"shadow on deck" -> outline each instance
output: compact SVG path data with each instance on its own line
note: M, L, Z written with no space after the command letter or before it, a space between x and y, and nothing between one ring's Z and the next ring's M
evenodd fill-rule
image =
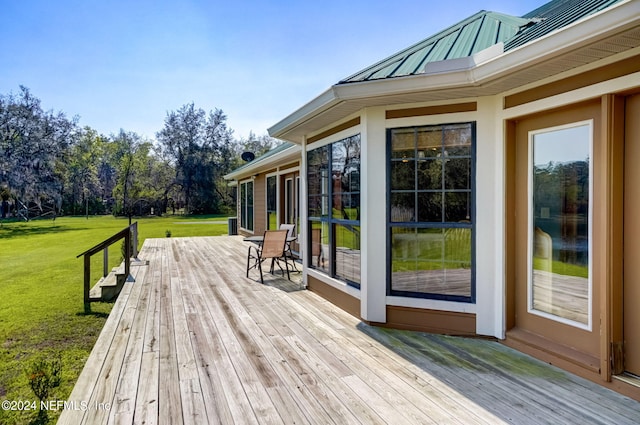
M125 285L71 395L70 402L83 403L89 408L63 411L60 424L132 423L201 424L211 423L410 424L539 424L543 423L618 424L640 424L640 403L564 372L490 340L448 337L368 326L309 291L299 289L299 282L290 282L277 275L265 274L265 285L245 277L247 244L239 237L226 237L148 239L139 255L150 264L137 269L136 283Z

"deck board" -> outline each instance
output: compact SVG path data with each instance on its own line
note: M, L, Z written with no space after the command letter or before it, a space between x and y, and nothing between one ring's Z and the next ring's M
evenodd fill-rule
M265 274L265 285L260 285L258 274L245 278L247 244L239 237L218 237L147 239L139 255L149 265L135 267L136 283L126 283L73 391L69 400L108 403L111 409L65 410L59 420L59 424L100 423L127 424L385 424L537 424L541 423L624 424L640 423L640 403L548 365L493 341L440 336L370 326L278 274Z

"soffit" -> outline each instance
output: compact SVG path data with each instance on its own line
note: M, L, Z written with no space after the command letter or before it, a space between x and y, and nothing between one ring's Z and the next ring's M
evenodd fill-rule
M301 146L285 142L261 156L250 162L245 164L222 177L227 180L240 179L256 174L266 172L282 166L294 166L299 164Z
M454 101L460 99L497 95L576 68L587 65L640 46L640 22L636 24L617 33L603 38L596 42L570 50L557 50L553 58L545 58L537 63L526 64L513 71L509 70L503 75L498 75L490 79L453 86L433 87L429 85L429 75L410 76L380 81L374 81L351 84L372 85L390 85L384 94L358 98L335 99L333 103L297 125L285 130L276 136L297 143L302 143L304 136L312 134L366 107L387 106L402 104L441 101ZM424 79L424 90L414 87L406 92L401 89L394 92L392 86L408 79Z

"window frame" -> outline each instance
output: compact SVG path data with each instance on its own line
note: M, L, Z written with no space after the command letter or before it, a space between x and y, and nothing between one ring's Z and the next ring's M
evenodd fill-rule
M594 279L593 268L594 264L593 251L593 242L594 234L593 230L594 202L594 186L595 182L594 173L594 119L578 121L556 126L542 128L534 130L528 132L527 141L528 160L527 180L528 199L527 218L528 222L527 241L527 312L531 314L573 327L591 332L593 328L594 319L593 302ZM587 322L585 323L546 311L534 308L534 269L533 260L535 248L535 237L534 233L535 223L535 214L534 209L537 201L534 195L535 157L534 153L536 136L549 134L565 130L577 129L583 127L587 127L589 185L588 192L587 232L588 236L587 245L588 253L587 304Z
M317 147L306 152L308 161L310 153L320 149L327 149L327 182L322 176L320 184L320 193L311 193L309 186L309 168L307 172L307 213L308 231L307 240L309 267L322 273L328 274L329 277L345 282L349 286L360 289L362 272L361 265L361 258L358 267L358 276L360 283L339 274L336 265L336 226L355 226L361 230L361 219L353 220L334 217L333 210L334 189L332 181L333 177L333 146L353 138L358 137L360 159L362 151L362 140L360 132ZM312 237L313 223L319 223L322 228L328 228L328 244L329 248L328 257L328 270L314 265L312 260L313 254L313 241ZM310 202L312 198L320 201L320 216L311 214ZM358 191L344 192L352 195L356 193L361 196L361 183L359 179ZM361 235L359 235L358 245L361 253ZM359 198L357 210L361 210L361 198ZM357 171L360 173L360 166Z
M240 182L239 210L240 208L240 228L246 231L252 232L254 231L255 215L255 207L254 203L255 199L255 182L251 179ZM251 193L249 197L248 184L251 184ZM251 209L250 224L248 213L250 208ZM251 201L251 205L249 205L249 198Z
M295 204L294 185L294 177L287 177L284 181L284 198L285 196L284 205L284 218L282 219L283 223L290 224L295 224L295 216L296 212L294 202Z
M279 191L278 182L278 174L268 174L265 179L265 187L266 221L266 230L276 230L278 227L278 223L279 219L278 214L278 189ZM273 213L275 216L275 228L271 228L270 213ZM270 181L273 182L273 193L270 193ZM274 199L270 200L270 195L274 195ZM270 203L274 208L275 209L270 209Z
M477 125L476 121L455 122L394 127L386 129L386 235L387 295L412 298L430 299L475 304L476 299L476 195ZM465 124L470 126L471 132L470 165L470 194L469 223L453 222L447 222L443 206L443 213L440 222L420 222L417 218L413 221L392 221L392 173L393 155L392 136L394 131L411 129L415 131L432 127L445 127ZM471 230L470 243L471 266L470 287L470 296L409 291L393 289L393 263L392 252L393 228L406 228L415 230L422 229L444 229L466 228ZM408 193L413 191L415 197L421 190L417 188L418 180L417 171L414 173L414 190L402 190ZM455 189L449 190L443 187L438 193L445 194L449 192L455 192ZM418 149L414 138L414 150ZM413 170L418 170L416 165ZM445 146L443 141L441 146Z

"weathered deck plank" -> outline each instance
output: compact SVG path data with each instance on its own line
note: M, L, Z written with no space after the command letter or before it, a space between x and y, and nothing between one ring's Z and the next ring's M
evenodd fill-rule
M149 291L150 285L139 285L135 288L140 290L138 302L135 308L134 317L131 326L131 331L128 343L126 347L125 355L122 367L116 387L115 395L109 413L108 424L132 423L135 409L135 402L137 394L143 352L145 323L148 316L147 312L149 307ZM139 281L144 281L148 268L139 266L140 272L136 274L135 279Z
M179 385L179 375L172 302L171 293L172 277L169 265L171 252L167 251L162 258L162 275L159 283L160 287L159 358L159 394L158 398L159 412L159 424L178 425L183 424L182 403Z
M126 284L72 394L71 400L109 402L112 410L63 411L59 423L210 424L252 423L357 424L411 423L430 424L522 424L545 423L624 424L640 423L640 404L491 341L437 336L368 326L314 294L277 275L265 275L265 285L244 276L247 245L238 237L148 239L139 255L150 263L138 272L136 283Z

